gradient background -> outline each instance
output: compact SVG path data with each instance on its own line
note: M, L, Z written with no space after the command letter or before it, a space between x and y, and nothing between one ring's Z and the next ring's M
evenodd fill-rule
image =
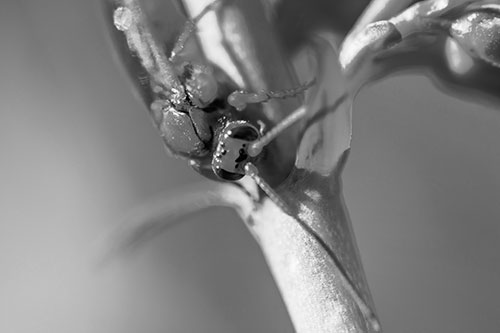
M57 332L88 333L225 332L292 332L292 327L258 247L234 213L224 210L206 211L151 242L130 259L104 267L97 266L103 237L124 213L155 195L201 179L181 161L167 156L143 106L132 96L127 78L114 63L95 1L59 0L34 1L1 0L0 11L0 333ZM494 332L500 327L500 115L499 111L456 100L437 91L426 77L407 75L394 78L364 90L355 105L353 150L344 175L346 197L369 282L386 332Z

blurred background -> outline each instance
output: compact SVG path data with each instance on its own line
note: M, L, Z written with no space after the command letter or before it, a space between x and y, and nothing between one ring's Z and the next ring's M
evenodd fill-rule
M152 241L131 258L99 267L103 238L127 211L157 195L201 179L182 161L167 156L142 104L131 92L131 85L114 60L96 1L58 0L2 0L0 8L0 332L18 333L39 332L125 333L188 332L292 332L291 324L259 249L235 213L223 209L201 213ZM386 332L493 332L500 326L500 142L500 111L444 96L422 75L397 76L362 91L355 105L353 149L344 176L346 199L371 289Z

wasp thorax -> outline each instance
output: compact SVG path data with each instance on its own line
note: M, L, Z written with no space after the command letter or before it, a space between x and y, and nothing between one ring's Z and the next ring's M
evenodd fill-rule
M162 110L162 119L159 125L160 132L165 142L169 149L177 154L190 157L206 155L205 143L203 141L200 137L190 116L188 113L180 112L170 105Z
M254 159L248 153L248 149L251 144L260 138L259 131L254 126L247 122L243 121L231 122L223 129L220 135L216 150L213 156L212 163L212 167L215 174L222 179L232 181L238 180L245 176L245 165Z

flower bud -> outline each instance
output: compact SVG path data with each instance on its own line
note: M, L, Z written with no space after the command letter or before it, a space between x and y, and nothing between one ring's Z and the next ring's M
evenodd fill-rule
M474 58L478 58L496 67L500 67L500 11L492 10L476 11L463 16L452 23L450 30L450 35L462 48Z

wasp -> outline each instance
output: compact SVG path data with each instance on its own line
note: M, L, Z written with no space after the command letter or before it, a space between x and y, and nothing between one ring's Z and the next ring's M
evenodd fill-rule
M214 65L183 59L182 54L189 39L196 30L196 24L209 12L216 9L222 2L217 1L208 6L198 15L187 22L185 28L177 39L169 56L156 41L139 6L135 0L123 0L122 5L114 11L114 26L124 33L129 48L139 59L148 76L146 81L150 84L154 97L150 107L155 122L167 147L172 154L188 159L191 166L203 175L213 179L232 182L240 180L249 175L266 195L286 213L293 216L293 212L267 182L259 174L259 168L265 161L266 147L278 136L294 124L307 117L307 109L304 104L292 112L268 131L264 130L264 124L258 120L254 123L243 111L252 105L257 105L273 99L282 99L300 96L315 84L315 79L291 89L272 91L249 92L240 89L218 68ZM345 286L368 320L374 316L348 277L344 276ZM297 222L311 235L336 263L335 255L326 243L322 241L320 236L303 221L296 217Z
M238 181L246 175L256 177L259 163L266 145L291 125L303 117L306 108L300 108L276 127L264 135L264 124L260 120L256 125L245 118L243 112L249 104L260 104L270 100L297 97L313 85L314 80L288 90L249 92L240 89L215 66L193 61L187 61L182 58L182 53L189 39L196 30L196 24L209 12L216 9L222 1L216 1L206 7L200 14L188 21L167 58L165 53L141 18L140 8L134 5L134 1L128 1L129 6L118 7L114 12L114 24L117 29L124 32L130 49L137 55L148 74L151 87L155 97L150 107L154 120L169 151L174 155L188 159L191 166L197 171L208 178L226 181ZM259 179L258 184L263 184L263 180Z

